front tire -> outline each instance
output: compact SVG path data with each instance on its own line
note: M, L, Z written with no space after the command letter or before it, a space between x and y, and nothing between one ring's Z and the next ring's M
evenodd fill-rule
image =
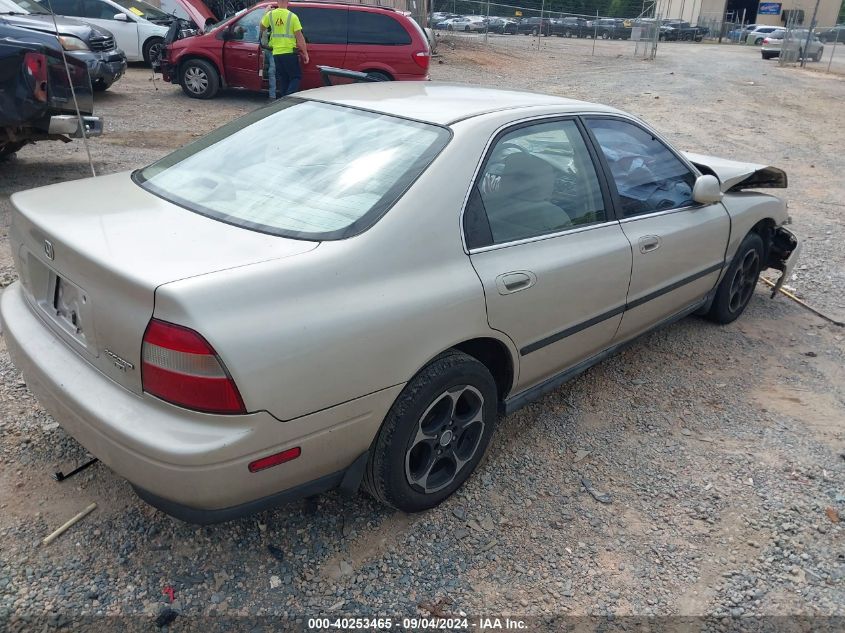
M160 59L164 51L165 45L162 38L150 38L144 43L142 52L144 61L147 65L152 65Z
M388 413L371 450L363 483L367 491L375 498L385 504L406 512L419 512L436 506L456 491L474 471L486 451L496 426L497 406L497 392L494 380L487 368L474 358L454 349L441 354L419 372L404 388Z
M217 95L220 85L220 80L216 68L210 63L204 60L198 59L191 59L182 64L180 76L180 82L184 92L190 97L200 99L210 99Z
M756 233L749 233L741 243L729 268L719 285L711 307L707 314L707 318L717 323L726 324L735 320L742 314L753 296L762 266L765 248L762 238Z

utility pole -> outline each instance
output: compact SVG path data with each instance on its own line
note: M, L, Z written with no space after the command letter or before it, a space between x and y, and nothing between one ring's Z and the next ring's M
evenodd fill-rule
M817 12L820 4L820 0L816 0L816 2L807 36L803 50L804 53L802 57L800 65L802 68L805 67L808 50L809 46L813 33L816 23ZM838 33L837 38L838 40Z

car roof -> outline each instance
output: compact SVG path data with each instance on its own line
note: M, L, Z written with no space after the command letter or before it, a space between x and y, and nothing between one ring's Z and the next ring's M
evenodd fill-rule
M557 106L561 112L619 112L611 107L566 98L524 91L497 89L464 84L417 81L355 83L315 89L297 93L299 97L369 110L442 125L447 125L476 116L504 110L523 109Z

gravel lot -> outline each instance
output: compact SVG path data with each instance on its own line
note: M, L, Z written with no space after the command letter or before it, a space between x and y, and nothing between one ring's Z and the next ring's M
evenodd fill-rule
M559 616L711 616L714 629L751 616L808 616L814 629L844 627L845 603L845 489L845 333L783 298L771 302L761 286L745 317L723 328L692 317L648 337L531 406L503 420L488 457L466 487L434 512L411 516L385 510L363 494L351 499L335 493L227 524L198 529L172 519L140 502L125 482L100 464L61 484L50 475L82 460L86 452L40 409L0 344L0 630L25 631L55 627L117 626L116 615L127 630L155 630L154 619L166 608L178 614L170 629L226 629L209 616L229 617L234 630L283 624L317 615L403 616L456 614L532 616L535 630L561 627ZM844 183L845 81L835 76L766 64L755 49L683 43L662 46L654 63L632 59L633 43L599 41L592 57L592 42L548 38L537 51L532 37L502 37L486 48L464 38L442 41L433 78L532 89L612 104L650 120L684 149L776 164L789 171L791 212L805 246L803 261L790 284L807 302L840 318L845 317ZM97 111L106 118L106 134L91 145L100 172L138 168L195 137L264 103L259 95L232 93L209 103L189 100L178 87L150 81L149 69L135 68L97 102ZM78 142L30 145L0 168L0 286L16 278L5 243L11 192L88 175L83 146ZM94 500L99 509L49 546L40 546L41 538ZM790 620L766 619L755 623L782 630ZM588 492L585 483L610 499L602 504ZM162 591L175 591L175 604Z

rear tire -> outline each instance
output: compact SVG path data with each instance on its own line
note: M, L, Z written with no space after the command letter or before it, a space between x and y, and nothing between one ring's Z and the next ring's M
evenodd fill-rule
M17 151L21 149L27 142L12 142L0 147L0 162L4 162L13 159L15 156Z
M383 72L377 71L367 71L366 73L368 77L376 81L383 82L389 81L393 81L393 78L389 75Z
M727 324L737 319L745 310L753 295L762 266L764 254L764 244L762 238L756 233L749 233L744 239L737 250L732 262L718 287L712 304L706 316L709 320L722 324Z
M483 457L495 429L497 412L497 392L495 382L487 368L474 358L454 349L443 353L426 366L405 386L388 413L371 449L363 482L365 489L375 498L385 504L406 512L419 512L436 506L457 490L473 472Z
M103 92L107 90L113 84L105 82L102 78L92 82L92 87L95 92Z
M186 95L193 98L202 99L211 99L218 93L220 85L220 80L216 68L210 63L204 60L198 59L190 59L182 64L180 71L180 83Z

